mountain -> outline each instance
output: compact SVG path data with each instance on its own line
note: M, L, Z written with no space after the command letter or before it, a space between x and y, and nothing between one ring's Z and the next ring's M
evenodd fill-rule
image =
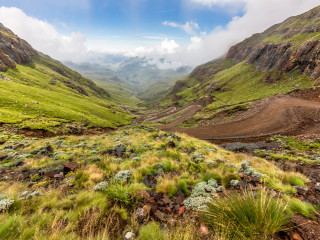
M37 130L54 131L58 128L63 132L76 132L80 129L93 127L114 128L118 126L130 123L132 118L129 114L116 105L110 98L110 94L105 90L99 87L92 81L83 77L78 73L68 68L59 62L48 57L32 48L27 42L21 39L8 29L1 24L0 27L0 84L1 88L0 101L0 124L14 124L21 129L30 129Z
M320 42L320 7L317 7L304 14L290 18L279 24L273 26L262 33L256 34L232 47L224 57L219 59L214 60L198 67L186 78L177 82L170 92L162 100L159 107L165 108L171 105L181 107L196 102L206 106L197 115L195 120L203 118L210 118L219 112L228 108L241 108L248 103L271 96L278 94L285 94L297 90L319 86L320 68L319 56Z
M148 103L153 102L165 95L174 85L176 81L191 71L190 67L182 67L175 70L173 69L160 69L154 64L150 62L150 59L137 57L127 57L119 55L112 55L108 54L104 57L99 59L95 59L90 63L84 63L78 64L67 62L64 64L78 71L85 76L96 81L98 85L105 89L108 89L113 99L118 102L126 105L135 106L140 103L148 104Z

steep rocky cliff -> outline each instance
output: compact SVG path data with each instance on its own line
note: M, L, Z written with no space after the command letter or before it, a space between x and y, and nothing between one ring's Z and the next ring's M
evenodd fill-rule
M0 23L0 71L4 71L10 68L15 68L16 64L25 64L31 62L33 57L38 55L37 51L32 48L30 44L16 36L12 31L5 27Z
M297 70L301 73L305 73L313 78L320 78L320 72L320 8L318 7L306 13L296 17L291 17L284 22L274 26L262 33L256 34L242 42L232 47L227 54L225 58L234 60L237 62L247 61L248 63L253 64L262 71L277 70L281 72L288 72ZM268 79L272 79L271 75Z

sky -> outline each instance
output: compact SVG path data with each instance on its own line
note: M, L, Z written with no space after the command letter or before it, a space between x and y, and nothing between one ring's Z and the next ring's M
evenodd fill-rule
M59 60L64 61L82 62L91 61L106 53L121 54L132 57L136 56L149 58L149 64L155 64L160 68L175 68L187 65L193 67L221 56L226 53L229 47L257 32L261 32L273 25L282 21L291 16L300 14L320 4L320 0L0 0L0 22L22 38L28 41L34 48Z

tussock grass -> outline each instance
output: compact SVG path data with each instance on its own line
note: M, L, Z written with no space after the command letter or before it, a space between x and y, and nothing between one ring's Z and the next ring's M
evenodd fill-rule
M237 193L231 194L223 198L215 198L212 202L208 203L208 210L202 213L202 217L207 224L212 227L214 231L218 231L228 232L230 239L267 239L272 234L281 230L284 225L288 220L285 214L288 205L282 199L274 197L264 189L263 189L256 194L249 190L245 190L242 194Z

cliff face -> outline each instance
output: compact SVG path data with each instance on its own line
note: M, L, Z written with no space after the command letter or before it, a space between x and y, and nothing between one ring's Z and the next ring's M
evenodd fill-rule
M31 62L31 58L38 55L37 51L32 48L30 44L16 36L12 31L6 28L0 23L0 71L4 71L10 68L15 68L16 64L25 64Z
M247 61L248 63L253 64L261 71L276 70L282 72L289 72L297 70L300 72L308 75L315 79L320 77L320 9L319 7L299 16L290 18L284 22L274 26L262 33L256 34L242 42L232 47L229 51L226 56L227 59L232 59L237 62Z

